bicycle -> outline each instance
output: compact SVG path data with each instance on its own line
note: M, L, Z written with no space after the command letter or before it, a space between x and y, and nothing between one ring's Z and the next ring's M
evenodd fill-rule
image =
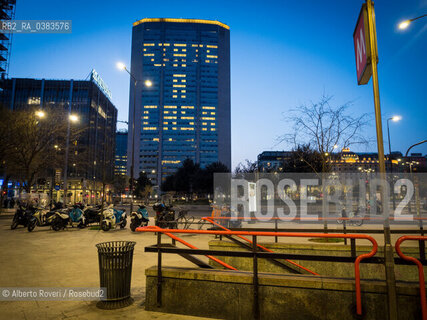
M346 224L350 225L361 226L363 223L363 218L359 217L356 213L350 212L348 216L347 215L345 209L343 209L342 214L342 218L337 219L337 223L342 224L343 224L344 221L346 221Z
M180 229L188 229L194 221L194 216L188 216L188 210L181 210L178 212L178 216L176 222L179 230Z

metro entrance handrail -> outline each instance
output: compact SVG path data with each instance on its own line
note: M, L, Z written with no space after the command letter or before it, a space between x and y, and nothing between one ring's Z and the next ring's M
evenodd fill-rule
M395 246L395 249L397 253L401 258L405 260L410 261L416 264L418 268L419 277L420 295L422 314L422 319L427 320L427 304L426 299L425 282L424 271L422 263L417 259L413 257L408 256L402 253L400 246L402 242L409 240L414 240L425 241L427 240L427 236L403 236L397 239Z
M362 254L356 257L355 264L355 276L356 298L356 311L358 315L362 315L361 293L360 276L360 262L364 259L373 257L376 253L378 248L378 244L374 238L368 235L362 234L336 234L314 233L279 232L270 232L248 231L230 231L208 230L196 230L166 229L147 227L140 227L135 230L138 232L157 232L164 233L199 234L222 235L258 236L276 237L303 237L326 238L337 238L360 239L364 239L370 241L372 244L372 250L368 253Z
M297 267L302 269L314 275L319 275L311 270L300 265L291 260L287 259L285 260ZM209 222L214 225L224 230L225 230L229 231L230 230L221 225L213 221L211 217L203 217L202 219ZM268 252L273 253L273 251L265 247L258 244L256 245L263 250ZM252 244L252 241L242 236L237 236L240 238Z
M148 226L144 228L151 228L155 230L163 233L168 236L174 240L179 242L192 249L198 249L198 248L194 246L180 238L168 232L163 232L161 228L157 226ZM237 269L212 256L211 255L207 255L205 256L221 265L227 269L237 271Z

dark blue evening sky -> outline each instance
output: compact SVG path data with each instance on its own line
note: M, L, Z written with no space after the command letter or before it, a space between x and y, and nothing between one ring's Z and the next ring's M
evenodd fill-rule
M69 1L47 0L17 0L16 19L70 19L73 24L73 34L15 34L13 40L9 77L25 77L67 79L85 79L92 68L96 69L112 91L114 102L119 111L119 119L127 121L129 83L128 76L115 68L116 61L130 62L130 54L132 22L148 17L200 18L218 20L229 25L231 29L232 124L232 160L234 166L245 159L255 160L258 153L274 149L285 150L293 147L284 143L277 145L277 137L289 130L289 125L282 120L284 113L300 104L318 100L323 92L334 96L333 104L354 101L350 111L356 115L366 112L374 114L372 84L357 86L352 35L362 0L296 1L233 1L143 1L77 0ZM427 13L427 0L377 0L375 4L378 36L380 93L383 119L398 114L404 118L398 123L391 123L392 149L404 152L412 144L427 138L426 114L427 88L426 82L427 68L427 18L418 20L403 32L396 28L399 21ZM375 137L374 120L366 131L366 136ZM427 144L412 151L427 153ZM376 144L372 144L367 150L376 151ZM384 120L384 135L386 139L386 128Z

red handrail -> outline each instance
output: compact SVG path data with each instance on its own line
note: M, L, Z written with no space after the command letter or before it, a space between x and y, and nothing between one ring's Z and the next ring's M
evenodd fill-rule
M403 254L400 248L401 243L407 240L420 240L424 241L427 240L427 236L403 236L397 239L395 246L395 249L397 253L401 258L405 260L410 261L416 264L418 268L419 277L420 299L421 300L422 318L423 320L427 320L427 307L425 287L425 282L423 266L421 262L417 259L413 257L407 256Z
M298 264L293 261L286 259L284 259L288 262L296 266L297 267L302 269L314 275L319 275L319 274ZM230 230L219 224L213 221L208 217L203 217L202 219L207 221L223 229L224 230L230 231ZM273 251L261 245L257 244L258 247L267 252L273 253ZM236 236L240 238L242 238L241 239L250 243L251 245L252 243L252 241L251 240L239 235Z
M163 232L161 228L157 226L148 226L144 228L150 228L155 230L155 232L161 232L173 239L179 242L192 249L198 249L198 248L185 241L178 237L168 232ZM237 269L218 259L212 256L208 255L205 256L226 268L231 270L235 270L236 271Z
M378 245L375 239L369 235L359 234L336 234L314 233L277 232L243 231L196 230L166 229L147 227L138 227L135 231L142 232L153 232L172 233L195 234L227 235L236 235L259 236L297 237L306 237L329 238L338 238L361 239L369 240L373 246L372 250L368 253L357 256L355 263L355 276L356 298L357 314L362 315L361 293L360 280L360 271L359 267L360 263L363 259L370 258L376 254Z

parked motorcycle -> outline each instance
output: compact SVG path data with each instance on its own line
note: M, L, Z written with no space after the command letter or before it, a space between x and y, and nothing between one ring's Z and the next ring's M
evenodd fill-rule
M114 209L113 205L111 203L104 211L103 215L103 219L101 223L101 228L103 231L107 231L119 225L121 229L126 228L125 227L127 223L125 210L120 210Z
M37 210L33 207L30 207L26 208L26 207L20 205L17 209L14 215L13 220L11 226L11 230L15 229L20 225L27 227L30 220L32 216L35 212Z
M94 224L94 223L98 224L101 222L102 218L101 209L101 205L96 205L98 206L89 206L83 209L84 213L85 222L85 226L87 226L90 224Z
M132 212L131 217L131 221L130 228L133 232L135 231L137 227L143 226L147 226L149 221L148 211L144 205L140 205L137 211L136 212Z
M155 215L155 225L160 227L161 228L171 228L169 229L177 228L177 223L175 217L175 212L172 208L172 204L171 206L166 206L165 204L161 203L157 203L153 205L153 208L156 214Z
M85 217L82 208L82 206L78 204L76 204L70 209L69 214L69 222L71 226L72 227L76 226L79 228L83 228L86 226L85 221Z
M78 203L71 208L67 208L61 209L55 211L54 216L51 223L53 231L58 231L67 227L68 226L80 228L84 228L86 226L85 221L85 217L82 208Z
M70 210L66 208L62 209L60 209L56 211L55 210L54 216L51 223L52 228L54 231L58 231L65 228L68 224L70 220Z
M29 232L33 231L36 226L42 227L43 226L48 226L52 223L56 210L51 210L40 208L36 208L35 212L34 213L28 223L27 228Z

